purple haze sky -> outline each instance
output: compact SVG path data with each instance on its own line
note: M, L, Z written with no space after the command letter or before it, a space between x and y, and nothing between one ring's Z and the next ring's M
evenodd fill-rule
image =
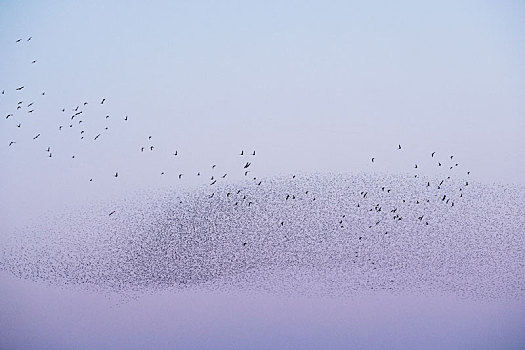
M438 175L427 159L432 151L447 156L452 153L477 182L525 184L525 3L518 1L367 2L363 1L155 1L1 1L0 8L0 90L6 90L0 98L0 158L3 166L0 175L0 239L47 214L144 189L194 186L202 184L188 176L175 182L178 172L194 173L214 163L226 170L238 165L238 150L258 150L256 170L262 177L297 172L371 172L370 156L377 159L375 171L407 172L419 161L427 175ZM524 348L525 338L518 332L525 327L524 303L459 301L452 297L364 296L349 300L190 293L152 295L116 308L103 297L17 280L2 273L0 280L0 344L7 348L174 348L288 348L334 348L465 349ZM111 115L109 121L93 121L91 131L111 127L98 143L82 143L74 133L59 134L57 126L64 121L61 108L72 109L88 100L92 115ZM30 118L25 111L5 120L19 100L36 103ZM159 151L146 159L139 150L148 145L148 134ZM398 143L403 144L404 154L391 156ZM176 149L182 154L175 162L170 155ZM53 148L53 159L47 158L46 147ZM118 185L111 175L120 172Z

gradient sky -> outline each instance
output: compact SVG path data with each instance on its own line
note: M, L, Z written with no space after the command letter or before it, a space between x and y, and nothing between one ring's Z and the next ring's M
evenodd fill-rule
M409 172L417 161L428 175L437 174L428 157L433 150L443 157L454 154L462 166L461 171L471 170L474 181L525 185L525 2L519 1L441 1L437 2L323 1L274 1L254 2L232 1L134 1L0 1L0 89L7 92L0 97L0 158L3 166L0 175L0 238L14 227L26 224L44 214L144 189L199 185L191 176L177 182L174 174L204 172L213 164L225 171L239 165L238 151L258 150L254 169L263 176L300 172L355 172L366 171ZM91 115L111 114L109 133L97 143L83 143L71 135L59 134L56 126L62 123L61 108L71 109L87 100ZM35 112L18 131L14 119L4 120L19 100L35 102ZM158 152L145 158L139 147L148 145L147 136L151 135ZM4 294L15 297L17 288L28 292L34 287L10 281L15 287ZM107 123L94 121L90 130L98 130ZM54 159L46 158L46 147L53 147ZM403 154L393 153L398 144L403 144ZM175 160L169 155L176 149L182 154ZM120 174L118 185L111 175L117 170ZM20 85L27 86L21 93L14 90ZM16 147L7 147L11 140L17 140ZM37 133L43 134L37 141L30 140ZM98 315L82 322L96 322ZM108 100L103 107L98 102L103 98ZM371 156L378 158L372 169Z

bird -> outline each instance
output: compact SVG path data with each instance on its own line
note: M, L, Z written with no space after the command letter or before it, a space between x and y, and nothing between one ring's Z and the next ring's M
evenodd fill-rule
M151 140L152 136L148 136L148 140Z
M150 147L151 152L154 148L154 146L150 146Z
M23 86L20 87L15 89L19 91L23 89L25 87Z
M107 119L111 116L108 115L106 115L105 119Z
M141 147L141 152L143 152L145 148L143 147Z
M100 136L102 134L98 134L94 139L95 140L97 140Z
M373 163L375 159L374 156L372 159L371 157L371 162Z
M5 119L7 119L12 116L14 115L12 114L8 114Z
M255 149L252 154L254 157L256 154Z
M46 152L50 152L50 148L49 146L46 150Z
M227 176L227 173L226 173L221 177L224 178Z
M33 37L30 37L26 40L29 42L32 38Z
M37 62L37 60L33 60L32 63L33 64Z
M180 180L183 174L182 173L178 175L178 177Z
M109 215L109 216L113 215L116 211L114 210L110 212Z
M37 135L33 137L33 140L37 139L40 135L40 133L38 134Z
M452 155L451 154L450 159L453 159L454 156Z
M124 120L127 121L128 120L128 116L125 116Z
M22 39L17 39L16 42L17 43L21 42Z
M118 177L118 173L117 171L114 175L115 179L116 178Z
M177 149L173 155L176 156L178 155L178 152Z
M106 99L104 97L101 102L102 105L104 103Z
M17 126L19 129L21 127L21 123L18 123Z
M398 150L402 149L401 148L401 145L398 145Z
M241 156L245 154L244 153L242 149L240 153Z
M434 157L435 152L432 152L431 157Z
M417 168L417 164L415 164L415 168Z
M216 164L212 165L212 169L213 169L217 166L215 165Z
M9 146L11 146L17 142L15 141L11 141L9 144Z

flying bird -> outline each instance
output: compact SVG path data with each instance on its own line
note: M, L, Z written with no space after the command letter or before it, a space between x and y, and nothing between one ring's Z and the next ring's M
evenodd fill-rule
M38 134L37 135L33 137L33 140L37 139L40 135L40 133Z
M117 171L114 175L115 179L116 178L118 177L118 173Z
M182 173L178 175L178 177L180 180L183 174Z
M402 149L401 148L401 145L398 145L398 150Z
M102 105L104 103L106 99L104 97L101 102Z
M11 141L9 144L9 146L10 146L16 143L15 141Z
M110 212L109 215L109 216L113 215L116 211L114 210Z
M25 87L23 86L20 87L15 89L19 91L23 89Z
M371 162L373 163L375 159L374 156L372 159L371 157Z

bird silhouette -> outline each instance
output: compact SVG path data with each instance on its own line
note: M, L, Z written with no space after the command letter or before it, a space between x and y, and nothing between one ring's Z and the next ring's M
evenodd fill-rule
M110 212L109 215L109 216L113 215L116 211L114 210Z
M19 91L23 89L25 87L23 86L20 87L15 89Z
M11 146L17 142L15 141L11 141L9 144L9 146Z
M372 159L371 157L371 162L373 163L375 159L374 156Z
M118 173L117 171L114 175L115 179L116 178L118 177Z
M104 97L101 101L101 104L105 104L104 103L106 99Z
M402 149L401 148L401 145L398 145L398 150Z
M37 139L41 134L40 133L38 134L37 135L33 137L33 140Z

